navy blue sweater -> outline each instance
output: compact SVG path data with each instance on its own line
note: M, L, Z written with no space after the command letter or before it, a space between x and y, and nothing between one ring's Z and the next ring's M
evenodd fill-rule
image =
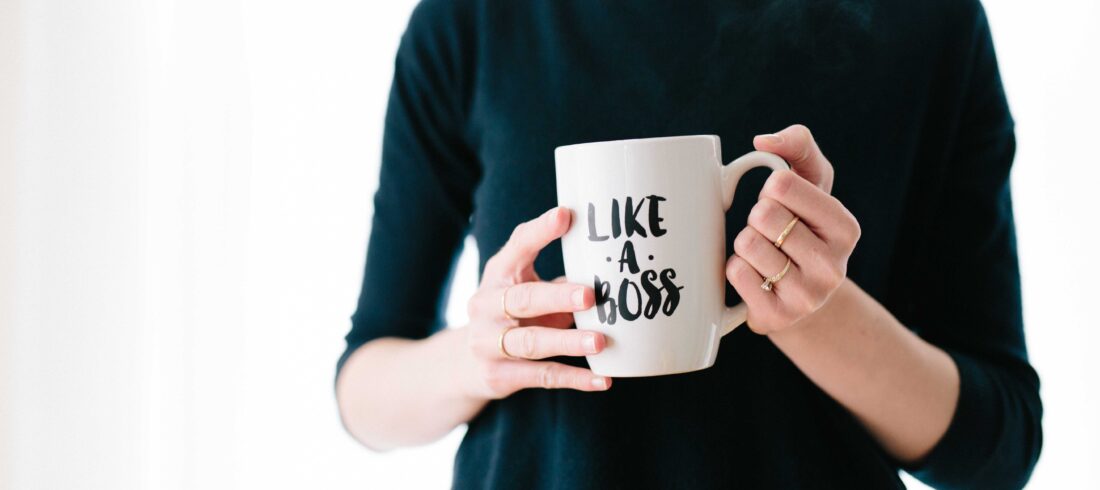
M907 469L923 481L944 488L1014 488L1025 484L1041 448L1039 382L1025 351L1009 175L1014 152L1014 133L984 12L975 0L891 1L720 1L426 0L416 8L400 43L386 121L381 170L361 295L340 365L361 344L380 337L424 338L440 328L452 265L467 233L476 239L482 266L505 242L514 226L556 205L553 148L588 141L693 134L719 134L727 158L751 151L751 137L798 122L809 126L836 169L834 193L858 218L864 234L848 265L848 276L920 336L949 353L961 375L961 396L949 430L924 462ZM724 338L715 367L685 375L619 380L605 393L529 389L490 404L471 422L454 464L456 488L889 488L902 486L895 462L847 411L811 382L768 339L743 328ZM748 212L764 174L751 175L727 219L730 238L743 227ZM541 278L563 274L560 245L554 243L535 262Z

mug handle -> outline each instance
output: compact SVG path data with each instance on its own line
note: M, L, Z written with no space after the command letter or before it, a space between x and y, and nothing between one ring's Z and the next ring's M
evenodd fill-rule
M732 205L733 199L737 185L745 173L751 169L758 167L766 167L775 170L786 170L790 168L786 161L774 154L760 151L753 151L742 156L727 165L720 167L720 174L723 208L727 212ZM747 318L747 307L743 302L731 307L725 307L721 319L720 337L726 335L745 322Z

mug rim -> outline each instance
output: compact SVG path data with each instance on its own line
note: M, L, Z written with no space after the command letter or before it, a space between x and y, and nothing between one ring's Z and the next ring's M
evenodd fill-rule
M675 140L698 139L705 139L711 142L719 141L719 136L712 134L693 134L691 135L682 135L640 138L634 138L614 140L585 142L559 146L555 148L555 153L565 150L579 150L587 147L617 144L660 143Z

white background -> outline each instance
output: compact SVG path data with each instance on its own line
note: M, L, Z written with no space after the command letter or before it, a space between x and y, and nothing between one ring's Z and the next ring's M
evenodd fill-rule
M207 0L0 0L0 489L438 488L447 486L461 429L431 446L375 455L360 448L340 428L332 394L333 370L358 292L393 54L414 2ZM993 0L986 2L1018 131L1019 149L1014 181L1029 347L1043 381L1046 444L1030 488L1100 488L1100 355L1100 324L1094 315L1100 266L1096 259L1100 110L1100 5L1087 1L1035 2ZM458 325L476 276L471 246L462 260L449 316Z

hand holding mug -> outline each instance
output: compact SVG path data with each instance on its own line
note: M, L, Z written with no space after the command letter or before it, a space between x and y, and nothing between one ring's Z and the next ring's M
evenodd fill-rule
M607 346L597 355L586 356L593 373L616 377L637 377L682 373L708 368L715 363L721 338L746 320L746 304L728 306L724 303L725 281L723 274L726 238L725 215L732 203L738 182L750 169L762 167L781 172L789 168L785 160L769 152L750 152L723 166L720 139L714 135L691 135L580 143L555 148L558 203L573 212L573 226L562 238L563 265L571 283L594 285L595 307L573 313L578 329L603 333Z
M845 279L848 260L860 236L860 227L853 215L830 193L833 181L833 167L821 152L808 129L801 125L793 125L773 135L756 136L753 144L758 150L778 154L789 163L792 170L775 172L769 177L748 217L748 226L739 233L734 242L735 255L727 262L727 278L748 306L747 324L755 333L766 334L786 329L821 308Z
M611 378L596 375L587 369L541 360L549 357L595 355L605 348L605 337L598 332L572 329L573 319L572 312L590 309L595 302L592 287L567 283L562 279L546 282L539 278L533 267L535 259L544 247L564 234L570 228L571 216L567 209L554 208L537 218L519 225L499 252L487 261L479 289L468 302L469 322L467 327L470 393L475 397L492 399L503 398L524 388L565 388L586 391L601 391L610 388Z

